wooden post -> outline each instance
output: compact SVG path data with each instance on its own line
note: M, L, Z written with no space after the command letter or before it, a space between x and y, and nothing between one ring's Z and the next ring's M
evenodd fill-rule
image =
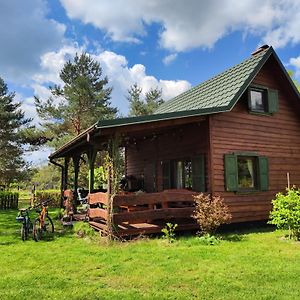
M88 158L89 170L89 193L91 193L93 191L94 187L94 165L97 153L97 149L96 151L92 146L87 153Z
M64 197L63 198L64 189L65 191L68 187L68 170L70 158L66 157L65 157L64 161L64 165L62 169L62 178L61 187L62 192L61 203L60 203L62 208L63 207L63 203Z
M77 201L78 197L77 191L78 187L78 182L79 168L80 156L74 156L72 157L74 168L74 184L73 188L74 192L73 205L73 211L76 212Z
M288 171L287 174L287 188L290 189L290 175Z

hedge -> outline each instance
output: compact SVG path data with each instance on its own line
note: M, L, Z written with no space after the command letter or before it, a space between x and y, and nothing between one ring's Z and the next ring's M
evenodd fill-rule
M36 191L35 196L34 204L38 204L44 201L50 200L50 202L48 204L49 207L57 208L60 207L61 199L61 192L59 191L53 190L47 191L47 190L45 191Z

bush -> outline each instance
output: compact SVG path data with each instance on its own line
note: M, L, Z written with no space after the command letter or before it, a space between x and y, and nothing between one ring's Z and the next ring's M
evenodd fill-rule
M202 234L207 235L205 234L213 235L217 228L222 224L228 223L231 218L231 215L227 206L224 202L224 199L219 196L215 196L211 197L210 195L206 195L202 193L194 197L195 207L193 218L196 220L200 227Z
M204 245L208 245L212 246L220 243L220 240L216 237L214 235L206 234L202 236L201 236L198 238L200 243Z
M73 230L75 234L78 238L83 238L87 237L91 238L95 236L96 234L95 230L88 224L90 223L84 222L78 222L74 224L73 229Z
M287 194L278 193L273 201L272 199L273 208L270 214L270 219L269 223L274 225L280 229L289 229L289 239L293 238L300 241L300 190L295 187L292 188L287 190Z
M47 190L45 191L37 191L35 194L35 199L34 204L38 204L44 201L50 200L49 204L49 207L58 208L60 207L61 197L61 192L56 190Z

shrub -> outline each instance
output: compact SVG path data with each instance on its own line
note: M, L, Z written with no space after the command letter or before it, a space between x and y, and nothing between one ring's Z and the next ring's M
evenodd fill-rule
M293 238L299 240L300 240L300 190L295 187L287 190L287 194L278 193L273 201L272 199L273 208L270 214L270 219L269 223L274 225L280 229L289 229L289 239Z
M50 200L51 201L47 204L51 207L56 208L60 207L61 197L61 193L60 191L52 190L48 190L44 191L37 191L35 195L35 199L34 204L36 204L40 203L44 201Z
M175 240L175 229L177 228L178 224L166 223L166 226L161 230L163 234L163 238L167 239L169 243L173 243Z
M214 235L206 234L204 235L203 235L198 238L201 244L208 245L212 246L213 245L219 244L220 242L220 240L216 237Z
M201 233L206 234L212 235L221 224L228 223L231 218L231 215L227 206L224 202L224 199L219 196L215 196L211 197L210 195L206 195L202 193L194 197L195 207L193 218L195 218L201 229Z
M90 223L84 222L78 222L74 224L73 229L73 230L75 234L78 238L83 238L87 237L92 238L96 234L94 229L88 224Z

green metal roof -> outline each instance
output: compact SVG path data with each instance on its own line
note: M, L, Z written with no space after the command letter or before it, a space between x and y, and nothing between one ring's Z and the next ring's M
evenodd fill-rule
M212 113L222 110L227 110L232 108L232 107L247 87L256 74L267 59L274 51L271 47L254 55L237 65L214 77L200 84L189 90L166 102L159 107L155 113L156 114L194 110L207 110Z

